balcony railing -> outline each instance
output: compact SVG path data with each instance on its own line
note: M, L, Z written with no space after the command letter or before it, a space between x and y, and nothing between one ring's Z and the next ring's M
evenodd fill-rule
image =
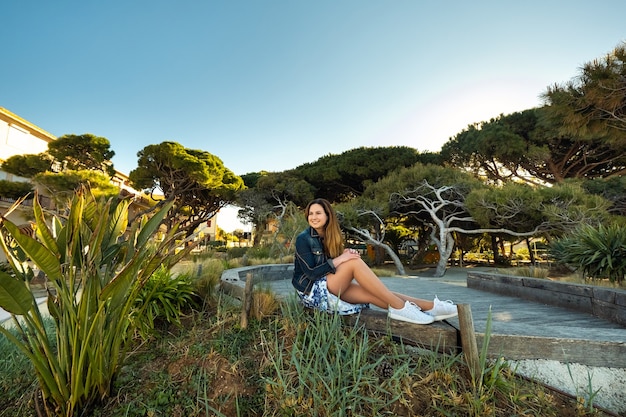
M56 207L53 201L50 197L40 195L38 198L39 202L43 209L50 210L56 210ZM9 205L15 204L16 200L14 198L0 197L0 202ZM33 207L33 198L22 201L21 206L28 207Z

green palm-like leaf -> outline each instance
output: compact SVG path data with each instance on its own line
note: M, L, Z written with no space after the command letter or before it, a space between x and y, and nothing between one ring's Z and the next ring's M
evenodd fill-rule
M41 242L51 251L55 253L58 252L58 248L57 243L48 227L44 217L42 208L38 200L38 194L36 194L33 203L33 210L36 223L36 233Z
M111 217L111 221L109 224L109 233L108 235L109 239L107 243L109 245L115 245L119 237L125 232L128 225L128 208L130 203L126 200L119 203L115 206L115 210Z
M164 204L159 211L152 216L141 229L137 238L137 247L143 247L147 241L149 237L155 233L161 222L165 217L174 204L174 200Z
M102 301L112 299L112 309L122 304L125 297L124 295L120 296L120 294L126 294L133 278L135 278L137 273L135 264L132 261L122 269L117 274L110 282L105 285L100 294L99 299ZM140 254L137 253L135 258L139 258Z
M102 208L98 204L95 198L92 193L88 190L84 190L82 194L83 198L83 203L82 216L86 224L91 228L95 228L96 223L100 222L100 219L98 215Z
M86 227L86 222L83 221L83 215L85 204L85 193L84 190L77 192L75 198L71 201L70 213L64 228L65 236L66 256L73 259L66 259L66 262L70 262L79 268L82 262L81 255L83 253L84 243L81 238L80 232L82 227Z
M107 235L109 227L109 215L110 201L105 205L103 210L92 213L97 219L97 221L90 221L91 227L84 226L81 232L81 234L87 242L84 255L87 262L90 262L100 267L102 259L103 241L107 241L104 246L105 249L107 247L108 239Z
M57 243L59 250L58 254L60 262L63 264L67 263L68 252L67 243L68 238L67 236L69 229L61 224L59 220L55 218L52 222L55 222L57 234Z
M60 269L60 264L58 259L53 252L52 252L38 241L22 233L16 225L5 219L4 224L5 227L23 250L31 259L50 279L59 280L63 278Z
M17 315L24 315L33 307L33 298L32 294L24 282L17 279L3 271L0 271L0 307L12 314Z

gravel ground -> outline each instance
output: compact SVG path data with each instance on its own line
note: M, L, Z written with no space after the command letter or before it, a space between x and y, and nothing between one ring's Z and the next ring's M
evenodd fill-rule
M561 390L575 396L583 398L595 405L620 415L626 415L626 369L617 368L591 367L579 364L565 364L560 362L548 360L522 360L509 362L513 368L517 367L517 373Z

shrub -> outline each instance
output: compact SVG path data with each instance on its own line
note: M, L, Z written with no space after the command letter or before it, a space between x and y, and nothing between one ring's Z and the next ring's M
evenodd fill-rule
M529 260L530 258L530 254L528 249L526 248L520 248L515 251L514 259L519 260Z
M253 257L248 258L247 263L248 265L253 266L273 264L293 263L294 259L294 255L287 255L279 259L275 258L251 258Z
M259 320L272 315L280 308L280 300L277 295L273 292L271 288L259 288L254 291L250 312L251 316L258 320Z
M25 182L17 182L4 180L0 180L0 197L4 198L13 199L18 199L27 195L33 192L33 188L32 184Z
M233 248L228 248L227 253L230 259L231 258L240 258L242 257L248 252L249 248L247 247L231 247Z
M247 252L248 257L251 258L270 258L271 248L268 246L263 246L259 245L257 246L251 247Z
M595 279L603 279L608 278L610 282L621 284L626 274L626 227L618 224L613 224L608 226L601 225L597 227L586 225L581 226L568 236L552 244L551 249L551 254L557 262L571 266L581 271L588 277Z
M195 292L190 273L174 274L162 265L148 280L141 290L135 302L131 316L140 336L146 339L154 333L156 324L165 323L180 326L180 318L184 310L195 306Z
M202 299L205 304L211 302L215 297L217 287L221 279L221 276L225 268L224 260L216 259L205 259L198 267L197 277L193 282L195 292Z

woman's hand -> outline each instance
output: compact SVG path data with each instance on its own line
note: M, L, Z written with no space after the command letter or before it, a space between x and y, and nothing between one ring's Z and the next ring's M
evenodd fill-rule
M333 263L335 267L336 267L345 262L354 259L358 259L360 258L360 254L357 250L353 249L345 249L341 255L333 259Z

